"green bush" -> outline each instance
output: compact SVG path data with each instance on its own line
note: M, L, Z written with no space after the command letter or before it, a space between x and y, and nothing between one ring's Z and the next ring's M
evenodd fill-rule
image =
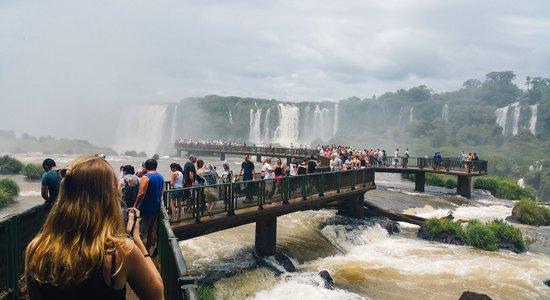
M9 201L11 200L10 197L7 192L2 189L0 189L0 205L4 205L5 204Z
M429 231L429 236L432 240L438 238L444 241L446 236L456 236L463 237L466 244L477 248L492 251L498 250L499 247L521 252L525 249L525 243L523 239L521 231L511 225L506 223L501 219L496 219L487 223L483 223L476 219L469 220L465 228L460 223L445 219L440 219L432 218L427 221L426 225ZM510 248L511 243L516 249Z
M496 192L497 187L499 183L497 177L478 177L474 182L473 188L478 189L483 189L489 191L493 196Z
M152 158L153 159L158 161L160 157L159 154L155 153Z
M0 157L0 174L16 174L20 173L23 168L23 163L16 159L7 155L3 155L5 156Z
M0 203L4 203L10 200L14 200L17 196L19 193L19 187L15 181L13 179L9 178L5 178L1 180L0 181Z
M485 250L494 251L498 250L497 238L494 232L486 225L477 222L477 223L468 224L466 229L465 236L466 243L476 248L479 248Z
M510 243L519 249L525 249L525 244L522 235L521 231L517 228L509 224L504 222L504 220L500 219L494 219L493 221L488 223L487 225L494 233L499 242Z
M426 181L425 183L431 186L446 187L445 182L445 178L443 175L430 173L426 173L425 177Z
M449 178L445 181L445 186L450 189L452 189L456 188L457 184L456 180Z
M140 152L136 155L139 157L147 157L147 154L146 153L142 151L143 152Z
M501 177L484 177L474 180L474 188L479 189L484 189L489 191L493 195L498 198L505 199L514 200L518 200L522 198L534 198L535 194L533 190L526 188L522 188L513 180L509 178Z
M538 204L535 200L527 198L523 198L515 205L512 211L512 215L517 218L523 223L530 225L550 225L550 208L538 205Z
M207 286L199 285L197 289L197 293L200 300L214 300L215 298L214 288Z
M447 219L430 218L426 224L429 230L430 236L432 239L439 235L450 235L463 236L464 234L461 224Z
M37 164L29 163L31 164L27 164L23 169L23 174L29 179L40 179L44 171L41 165Z

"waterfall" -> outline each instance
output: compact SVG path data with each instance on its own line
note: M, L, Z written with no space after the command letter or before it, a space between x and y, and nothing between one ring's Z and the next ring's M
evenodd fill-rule
M270 123L270 118L272 107L269 107L266 112L264 119L264 122L262 136L262 142L265 143L269 143L271 140Z
M117 152L121 153L132 150L140 152L144 151L147 155L151 156L159 151L165 132L165 124L168 119L167 112L168 105L137 105L135 106L129 106L122 111L116 133L116 140L113 147Z
M228 112L229 124L231 125L235 124L233 122L232 112L230 111Z
M534 136L536 133L536 125L538 114L538 104L536 104L530 106L531 112L531 117L529 121L529 129Z
M512 131L512 135L514 135L514 136L518 134L519 124L520 111L519 102L516 102L514 103L509 106L514 107L512 118L513 116L512 123L513 124Z
M503 132L502 130L503 135L506 135L506 130L507 118L509 106L505 106L507 107L504 107L496 109L495 113L496 115L496 122L502 129L503 127Z
M409 117L409 121L413 121L414 119L414 107L411 107L410 110Z
M442 120L446 123L448 123L448 117L449 119L448 112L448 104L445 104L442 109Z
M176 134L177 123L178 117L177 119L178 109L178 104L176 103L174 107L173 118L172 117L171 132L171 141L169 142L175 143L176 139L177 139Z
M260 127L261 109L250 109L250 113L249 132L249 141L251 142L255 142L257 143L261 141L261 129Z
M337 134L338 130L339 117L338 114L338 104L337 102L334 106L334 120L332 136L335 136Z
M299 131L299 118L300 112L299 108L293 105L285 104L279 104L278 108L279 110L279 125L276 131L276 141L281 144L288 146L292 143L296 143L298 141Z

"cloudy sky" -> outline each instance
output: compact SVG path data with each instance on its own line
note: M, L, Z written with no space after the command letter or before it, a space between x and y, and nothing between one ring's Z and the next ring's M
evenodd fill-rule
M356 96L361 98L425 84L437 92L457 89L469 78L483 79L487 72L513 70L518 76L518 84L523 84L526 75L550 77L550 1L492 1L448 0L382 1L378 0L344 1L256 1L244 0L222 1L66 0L33 1L17 0L0 0L0 99L2 106L0 129L15 129L20 133L77 136L91 126L107 127L101 118L105 111L112 112L129 103L174 102L184 97L214 94L244 96L285 100L336 100ZM29 120L45 120L49 114L49 126L41 126Z

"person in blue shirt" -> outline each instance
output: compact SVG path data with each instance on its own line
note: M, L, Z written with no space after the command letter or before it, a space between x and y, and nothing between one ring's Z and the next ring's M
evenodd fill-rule
M164 179L162 175L157 172L157 161L153 159L149 159L144 163L147 173L141 178L140 189L134 205L141 213L141 217L143 220L143 234L146 238L146 243L145 243L147 251L151 251L152 245L153 247L156 241L158 227L157 225L161 202L164 191Z

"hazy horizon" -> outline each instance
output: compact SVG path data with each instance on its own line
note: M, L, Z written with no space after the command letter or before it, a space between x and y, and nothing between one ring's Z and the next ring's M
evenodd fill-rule
M105 137L114 134L117 117L125 106L140 103L174 103L184 98L215 95L275 99L283 101L335 101L353 96L368 98L388 92L425 85L437 92L457 90L468 78L483 79L487 72L512 70L517 74L516 83L522 89L526 75L548 77L550 72L550 2L526 1L519 3L511 1L439 1L431 0L408 2L351 1L343 3L328 1L279 1L275 2L239 1L183 1L167 0L153 3L142 1L6 1L0 3L0 92L3 116L0 120L0 129L36 135L86 139L105 146Z

